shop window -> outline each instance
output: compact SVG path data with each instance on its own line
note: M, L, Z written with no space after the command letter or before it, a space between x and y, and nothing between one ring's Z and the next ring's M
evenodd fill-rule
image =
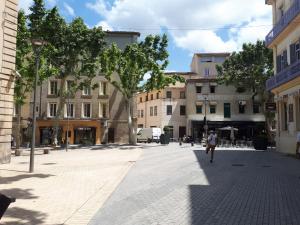
M210 105L210 112L211 114L215 114L216 112L216 105Z
M172 115L172 105L167 105L167 115Z
M180 108L180 115L186 115L186 106L185 105L181 105Z
M198 114L202 114L202 105L196 105L196 113Z

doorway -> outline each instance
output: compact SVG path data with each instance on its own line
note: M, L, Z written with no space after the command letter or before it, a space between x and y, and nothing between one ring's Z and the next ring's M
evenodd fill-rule
M115 135L114 128L108 128L108 143L114 143L114 142L115 136L114 138Z
M179 126L179 138L184 138L182 137L186 135L186 127L184 126Z

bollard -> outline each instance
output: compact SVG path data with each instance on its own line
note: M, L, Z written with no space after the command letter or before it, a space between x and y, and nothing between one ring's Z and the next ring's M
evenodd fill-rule
M179 142L180 147L182 145L182 141L180 137Z
M15 198L10 198L2 194L0 194L0 220L7 209L9 205L13 202L15 202Z
M192 140L191 145L192 146L194 146L194 142Z

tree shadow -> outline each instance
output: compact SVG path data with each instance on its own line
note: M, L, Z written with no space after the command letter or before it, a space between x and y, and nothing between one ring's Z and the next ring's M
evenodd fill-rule
M22 175L18 175L10 177L1 177L0 182L0 184L8 184L21 180L29 178L46 178L51 176L55 176L54 175L48 174L20 174Z
M16 207L12 207L11 209L10 207L4 215L4 217L14 218L16 220L12 221L8 221L0 224L7 225L23 225L28 224L33 225L44 224L47 217L47 214L37 211L31 210L27 210L22 208Z
M35 199L39 197L31 193L32 189L23 189L17 188L13 188L11 189L3 189L1 190L1 194L3 194L7 196L12 197L16 199Z
M215 162L211 164L208 157L204 151L194 150L197 161L205 176L207 184L197 184L189 185L190 205L191 209L190 220L192 225L225 224L235 225L236 224L274 224L278 221L285 221L285 224L298 224L300 220L300 210L292 206L300 205L300 194L298 172L299 165L296 160L283 159L280 154L272 152L243 151L239 150L217 150L215 153Z

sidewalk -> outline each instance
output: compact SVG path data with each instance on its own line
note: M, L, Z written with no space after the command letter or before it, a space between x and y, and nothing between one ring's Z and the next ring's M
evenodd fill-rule
M12 225L31 224L29 225L44 224L54 225L59 224L68 224L72 225L87 224L88 222L114 190L127 173L135 161L138 160L142 152L141 148L119 148L115 146L105 150L105 148L93 149L77 149L66 152L62 150L58 151L53 151L48 155L44 155L42 150L36 151L35 160L35 173L28 173L29 165L29 152L25 151L21 157L12 157L11 164L0 165L0 192L9 196L16 198L16 202L11 204L1 221L1 224Z

